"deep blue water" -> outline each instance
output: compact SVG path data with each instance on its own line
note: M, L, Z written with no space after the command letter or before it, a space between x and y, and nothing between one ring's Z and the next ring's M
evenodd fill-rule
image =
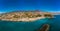
M39 28L42 27L43 24L49 24L50 26L50 30L48 31L60 31L60 15L56 15L55 17L57 18L49 19L47 18L39 20L32 22L10 22L4 21L0 21L0 31L35 31Z

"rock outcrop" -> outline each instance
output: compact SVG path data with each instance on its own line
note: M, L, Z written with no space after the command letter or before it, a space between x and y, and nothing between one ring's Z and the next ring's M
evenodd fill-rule
M45 24L39 29L37 30L40 31L49 31L50 24L49 26L49 24Z

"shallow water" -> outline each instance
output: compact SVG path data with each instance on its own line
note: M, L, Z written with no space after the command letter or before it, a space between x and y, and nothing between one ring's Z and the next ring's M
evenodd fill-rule
M39 20L32 22L10 22L4 21L0 21L0 31L36 31L39 27L43 27L41 25L45 24L49 24L50 26L50 30L48 31L59 31L60 27L60 19L58 18L60 18L58 14L57 16L54 16L57 18L49 19L47 18Z

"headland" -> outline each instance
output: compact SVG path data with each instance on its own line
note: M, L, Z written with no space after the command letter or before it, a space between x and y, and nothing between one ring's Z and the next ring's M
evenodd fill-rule
M47 12L35 11L22 11L24 12L18 11L14 11L16 12L12 12L1 14L0 15L0 20L13 21L34 21L40 19L47 18L45 17L49 18L53 18L53 15L51 13Z

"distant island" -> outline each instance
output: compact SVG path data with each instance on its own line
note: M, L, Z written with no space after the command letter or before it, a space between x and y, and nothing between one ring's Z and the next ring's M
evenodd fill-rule
M0 20L13 21L34 21L40 19L42 19L47 17L48 18L53 18L53 17L52 13L47 12L35 11L14 11L12 12L0 14Z

